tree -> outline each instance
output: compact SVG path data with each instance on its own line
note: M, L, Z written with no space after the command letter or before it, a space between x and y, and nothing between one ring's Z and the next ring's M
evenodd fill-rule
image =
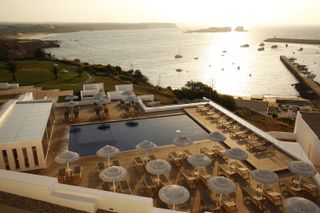
M54 65L51 71L53 73L54 77L54 79L58 79L58 75L61 69L60 68L58 64L54 64Z
M7 59L5 62L5 66L7 70L11 73L12 77L12 81L16 81L17 80L16 77L16 73L18 70L18 64L14 61L10 59Z
M201 82L189 81L188 81L185 86L180 89L175 90L173 91L177 98L180 99L194 100L195 99L201 99L205 97L212 100L217 103L225 107L230 110L234 110L235 108L235 102L233 97L228 95L222 95L218 93L209 86Z

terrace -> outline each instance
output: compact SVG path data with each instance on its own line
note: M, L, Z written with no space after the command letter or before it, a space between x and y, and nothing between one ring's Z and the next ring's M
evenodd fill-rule
M192 153L198 153L206 148L213 152L211 164L205 168L207 173L211 176L215 176L221 173L221 165L228 165L228 159L224 156L225 150L235 147L239 147L247 151L249 156L246 161L240 162L240 166L247 169L252 170L256 168L268 168L277 173L280 178L280 182L291 182L294 175L287 170L289 163L295 159L274 146L265 139L261 138L252 131L245 128L235 121L231 122L233 124L226 128L220 124L225 124L231 120L227 116L217 109L211 108L220 118L211 122L207 115L198 111L195 107L176 111L151 113L146 114L139 110L133 117L145 118L147 117L177 115L183 113L189 116L206 130L210 132L218 131L223 133L226 138L225 142L218 142L217 146L209 139L199 140L187 148ZM195 212L202 212L208 209L209 204L203 201L209 198L218 199L217 195L209 190L202 178L197 178L194 188L183 176L183 171L193 171L193 168L187 161L183 160L180 165L176 166L173 161L168 158L170 152L174 151L178 153L183 153L185 148L180 148L173 145L167 145L156 148L152 153L158 159L170 160L172 170L167 175L171 183L185 186L190 192L190 199L183 205L178 206L180 210ZM319 205L318 195L314 196L309 194L304 190L299 191L285 190L281 190L278 183L269 185L272 191L279 193L276 197L280 203L275 205L271 202L263 202L263 205L254 202L248 202L248 196L245 192L249 185L254 189L258 183L234 172L232 179L237 183L237 192L230 198L224 198L235 202L238 212L261 212L265 207L268 212L287 212L287 210L283 210L282 203L285 199L294 195L304 195L315 202ZM133 157L145 155L135 150L121 151L120 154L110 160L115 161L119 161L120 165L128 170L128 174L127 178L133 195L153 198L154 202L154 206L162 208L170 208L159 199L156 193L150 193L144 182L144 178L150 175L145 171L140 171L133 161ZM68 148L69 142L69 130L70 124L64 121L63 109L56 109L56 125L54 131L49 154L46 161L47 168L40 171L40 175L52 177L57 177L58 170L65 167L54 162L55 156ZM70 167L82 166L82 177L79 186L102 190L103 181L100 180L97 171L97 162L104 162L106 165L106 160L95 156L82 157ZM110 102L108 106L110 116L107 120L98 118L90 105L81 107L79 118L71 123L86 123L110 121L114 121L125 118L130 119L126 115L125 111L118 106L116 102ZM264 150L252 148L256 146L248 146L243 140L254 141L262 141L269 146ZM245 133L238 133L234 136L233 126L240 126ZM313 183L311 178L305 181ZM229 174L225 172L225 177Z

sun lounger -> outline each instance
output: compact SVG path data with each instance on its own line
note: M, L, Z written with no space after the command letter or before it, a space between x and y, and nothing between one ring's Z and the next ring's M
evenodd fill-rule
M248 200L252 202L255 206L259 208L259 210L264 211L266 208L265 202L266 200L263 196L259 196L255 190L249 185L241 187L241 189L242 193L244 202L246 202Z
M305 191L301 186L297 186L291 183L293 182L286 180L281 180L280 179L279 184L280 191L285 191L293 195L294 196L304 196L305 192Z
M220 175L222 175L226 177L234 180L235 178L235 173L236 175L235 171L230 168L229 167L229 166L225 164L220 164L222 165L219 165L217 174Z
M242 178L250 183L250 172L248 168L242 167L236 167L236 169L235 169L237 174Z
M283 204L281 196L281 194L270 189L269 187L265 186L264 189L263 194L266 199L270 201L270 203L271 203L275 206L283 209Z
M75 184L80 184L82 177L82 166L76 166L75 168L74 166L73 172L72 183Z
M145 163L141 157L139 156L137 156L133 158L133 160L136 166L138 171L140 172L144 172L145 170Z
M169 159L173 161L173 163L177 166L181 166L183 160L183 156L174 151L172 152L170 152L169 155Z
M171 184L171 183L168 177L164 174L160 175L159 174L160 182L163 186Z
M182 172L182 177L183 177L190 188L195 188L196 186L197 177L193 176L191 171L189 170L187 170L183 169Z
M222 203L222 208L226 211L224 212L231 213L238 213L238 208L235 202L232 200L225 196L223 196Z
M302 189L304 189L307 194L315 198L318 198L319 196L319 191L317 185L316 185L312 182L304 178L301 181L300 185ZM294 178L292 178L292 181L293 185L298 186L299 186L299 180Z
M123 193L128 194L132 194L132 191L130 186L127 180L123 180L125 181L120 181L120 191Z
M204 147L200 148L200 153L202 153L206 155L210 158L213 159L215 155L215 152L211 150L210 151L207 147Z
M148 194L152 197L156 195L158 186L157 185L150 175L146 175L144 178L144 184L146 188Z
M102 190L107 191L111 191L111 188L109 183L105 182L103 182L102 186Z
M156 160L157 159L155 155L154 156L153 154L148 156L149 158L149 160Z
M207 184L208 179L211 177L208 173L204 168L199 168L198 170L201 181L205 184Z
M120 166L120 162L117 160L113 160L112 162L113 166Z
M221 212L221 208L218 207L216 201L212 199L213 198L209 195L205 194L201 194L201 205L200 210L201 212L205 211L214 212Z
M60 169L59 168L57 176L58 182L59 183L66 183L66 169L64 168Z
M102 162L98 162L97 165L97 173L100 174L100 172L106 168L104 163Z
M184 158L186 159L193 154L188 150L184 150L183 153Z

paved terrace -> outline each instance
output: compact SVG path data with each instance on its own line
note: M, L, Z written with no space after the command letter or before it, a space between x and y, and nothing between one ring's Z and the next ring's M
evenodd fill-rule
M55 163L53 159L59 153L68 148L68 134L70 124L66 124L63 120L63 110L58 109L56 112L56 125L54 130L52 142L47 160L47 168L40 171L39 174L47 176L56 177L58 169L65 167ZM205 196L210 196L216 200L216 193L211 193L202 181L198 181L195 188L191 189L181 177L181 169L190 170L194 169L185 161L181 167L177 167L172 164L172 169L168 175L170 182L186 186L190 192L191 198L182 209L194 212L203 212L201 199ZM260 168L264 167L273 169L274 171L278 171L279 177L283 180L291 178L292 174L285 170L292 159L290 157L276 149L273 156L265 156L261 155L258 157L250 153L248 163L243 164L244 167L248 166L250 170L254 167ZM131 159L135 156L145 156L141 153L134 150L132 151L122 152L110 160L119 160L121 166L125 167L128 172L128 179L133 194L140 196L149 196L143 182L146 172L139 172ZM106 160L93 156L88 157L83 157L78 161L72 164L71 167L81 165L83 169L82 174L82 178L80 186L98 189L101 189L102 182L98 177L96 166L97 162L106 161ZM256 206L249 202L244 202L241 188L249 184L240 177L236 177L237 189L235 200L240 213L253 212L262 212ZM209 122L195 110L195 108L185 109L188 114L200 123L207 129L211 131L218 131L216 125ZM81 107L80 112L80 117L77 123L90 122L94 122L98 121L92 107ZM184 150L172 145L167 146L162 146L151 153L160 159L168 159L168 153L174 150L180 152ZM199 152L202 147L212 148L213 144L210 140L198 141L188 148L192 154ZM206 168L207 172L213 176L217 175L218 165L226 163L224 159L215 156L211 165ZM123 111L117 107L115 103L110 103L108 107L111 115L110 120L118 120L124 117ZM226 144L218 144L223 149L239 146L246 150L243 146L238 144L235 140L231 139L228 134L223 134L227 137ZM275 207L270 203L267 203L267 212L283 212L283 210ZM158 207L169 208L165 204L161 202L157 196L154 196L154 205ZM276 192L281 192L277 183L269 186ZM159 115L159 113L146 115L140 112L138 116L150 116ZM282 201L290 195L284 192L281 195ZM253 186L257 186L253 179L250 183ZM313 199L319 205L320 203L319 199ZM169 113L180 113L183 111L175 111Z

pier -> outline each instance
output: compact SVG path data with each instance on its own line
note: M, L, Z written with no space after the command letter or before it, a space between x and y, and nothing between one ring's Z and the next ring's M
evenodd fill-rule
M315 93L318 97L319 99L320 95L320 85L312 79L302 73L299 68L294 65L288 58L284 56L280 56L280 59L281 61L287 68L296 78L300 83L307 87Z
M263 41L267 42L271 42L288 43L304 44L319 45L320 45L320 40L306 39L301 39L285 38L269 38Z

